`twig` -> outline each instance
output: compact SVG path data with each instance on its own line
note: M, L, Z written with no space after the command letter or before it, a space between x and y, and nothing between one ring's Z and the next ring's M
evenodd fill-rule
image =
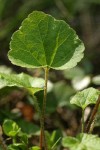
M94 127L95 121L95 119L94 119L91 125L88 133L92 133Z

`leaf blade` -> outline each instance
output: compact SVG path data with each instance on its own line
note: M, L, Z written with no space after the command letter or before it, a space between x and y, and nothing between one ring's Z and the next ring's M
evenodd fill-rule
M39 11L35 11L29 15L22 23L22 26L13 34L12 39L10 43L10 50L8 54L8 56L12 63L23 67L32 68L47 67L59 70L70 68L74 67L83 57L84 45L80 39L78 37L73 29L69 27L69 25L65 22L61 20L57 20L51 16Z
M8 86L10 87L15 86L26 89L31 93L34 94L34 93L40 91L38 90L43 90L44 84L44 80L41 78L35 78L28 75L24 73L21 73L17 75L18 74L8 74L0 73L0 84L1 82L0 87L0 89L4 87Z
M99 150L100 146L100 138L96 135L89 134L83 133L79 134L76 138L70 137L64 137L62 141L62 145L65 147L71 148L69 149L72 150L77 150L75 149L82 150L95 150L93 149L98 150Z
M70 102L71 104L75 104L80 107L84 110L89 104L95 104L98 99L99 95L100 95L100 91L98 91L98 90L91 87L92 88L88 88L80 92L79 92L74 96L72 98Z

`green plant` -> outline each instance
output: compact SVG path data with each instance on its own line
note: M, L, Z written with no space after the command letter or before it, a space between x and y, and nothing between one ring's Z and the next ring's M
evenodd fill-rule
M12 144L10 144L7 148L7 150L16 150L20 149L23 150L28 149L28 135L22 132L18 125L13 121L11 120L5 120L3 124L3 130L6 135L12 139ZM33 146L35 147L30 147L29 150L39 150L39 147Z
M44 129L44 121L46 105L47 85L49 69L51 68L59 70L68 69L73 67L80 61L83 56L84 45L83 44L79 39L74 30L69 27L64 21L59 21L53 18L53 17L42 12L35 11L27 17L23 22L21 28L13 34L12 39L10 45L11 50L9 52L8 56L12 63L23 67L32 68L43 68L45 71L45 80L44 95L42 112L41 119L41 135L40 140L41 138L40 145L40 146L42 150L44 146L46 150L47 148ZM10 80L5 77L4 76L5 79ZM32 89L28 87L28 90Z
M70 102L72 103L70 104L75 104L80 107L82 108L82 132L84 132L84 112L86 107L90 104L96 104L97 101L100 94L100 91L97 90L93 88L89 88L84 90L80 92L79 92L72 98Z
M42 112L41 119L41 140L40 144L41 150L44 146L46 150L47 148L46 142L45 138L44 125L44 120L46 105L47 85L49 70L51 68L59 70L68 69L73 67L80 61L83 56L84 45L83 44L79 39L74 30L69 27L64 21L59 21L55 19L51 16L43 13L43 12L34 11L33 13L29 15L27 19L24 20L20 29L13 34L12 39L10 46L11 50L9 51L8 56L12 63L23 67L32 68L43 68L45 71L45 80L44 95Z
M72 103L70 104L74 104L82 108L82 131L83 133L79 134L76 138L70 137L64 137L62 141L62 145L65 147L71 148L69 149L72 150L79 149L82 150L88 150L92 149L99 150L100 144L100 138L97 136L91 134L87 134L83 132L85 132L89 133L92 132L95 119L96 114L99 107L100 101L99 94L100 96L100 91L97 90L93 88L89 88L84 90L80 92L79 92L72 98L70 102ZM84 114L85 108L90 104L96 104L94 108L92 113L91 114L90 118L86 127L86 128L85 130ZM96 145L94 144L96 141Z
M65 22L61 20L57 20L51 16L39 11L35 11L32 13L23 21L21 26L18 31L15 32L12 37L10 44L10 50L8 54L8 56L11 62L16 65L23 67L30 68L43 68L45 73L45 82L43 85L43 79L39 79L33 78L25 74L21 74L17 75L15 74L10 76L2 73L0 75L0 80L2 84L2 86L17 86L26 90L33 96L35 101L36 107L40 115L41 132L40 137L40 149L43 150L53 149L58 141L54 143L53 143L49 141L49 146L48 146L46 138L44 123L45 119L45 115L47 96L47 89L49 72L50 68L57 70L61 70L73 68L83 57L84 45L80 39L78 37L73 29ZM84 130L84 110L87 105L91 103L96 103L96 101L98 97L100 92L96 90L91 88L81 92L75 96L76 97L71 100L71 103L75 104L81 107L82 107L83 113L82 118L82 133ZM42 110L39 106L36 97L33 95L37 92L44 89L44 97L43 99ZM23 144L22 142L20 143L15 143L15 145L11 145L10 144L9 149L14 149L17 147L21 147L19 148L23 149ZM38 149L38 147L32 147L31 150L36 149ZM6 130L3 131L7 134L8 134L8 126L7 128L7 133L5 132ZM24 149L28 149L26 144L26 148L24 144ZM13 136L15 142L15 137L17 133ZM82 99L81 104L80 102L80 98ZM11 121L10 122L11 124L15 124ZM3 126L4 128L5 123L5 121ZM20 130L18 130L19 134ZM11 134L8 135L11 136Z
M93 135L84 133L79 134L76 138L71 137L67 137L63 138L62 143L64 147L69 147L70 149L71 150L77 150L75 149L80 150L99 150L100 148L100 139L97 135Z

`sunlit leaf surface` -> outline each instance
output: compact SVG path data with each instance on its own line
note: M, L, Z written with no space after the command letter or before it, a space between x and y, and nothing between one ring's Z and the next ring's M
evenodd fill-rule
M61 20L57 20L51 16L42 12L36 11L32 13L23 21L21 26L18 31L17 31L13 34L12 39L10 45L10 50L8 56L12 63L23 67L32 68L47 67L57 69L65 69L74 67L83 57L84 45L80 39L78 37L75 32L66 22Z

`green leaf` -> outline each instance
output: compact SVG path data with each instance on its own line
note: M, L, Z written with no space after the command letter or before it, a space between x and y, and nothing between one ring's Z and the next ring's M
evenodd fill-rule
M60 131L58 129L57 131L53 131L51 135L49 132L45 132L47 141L48 149L52 150L51 149L53 150L56 149L57 145L59 145L60 140L62 135Z
M76 147L77 148L79 143L78 139L77 139L73 137L69 137L71 136L67 137L64 137L62 140L62 145L65 147L71 148Z
M35 78L28 75L24 73L18 74L19 75L15 74L6 74L0 73L0 89L7 86L11 87L14 86L20 87L28 90L29 92L34 94L34 93L38 91L43 90L44 84L44 80L41 78Z
M5 120L3 124L3 130L6 135L12 137L16 136L20 131L20 129L18 125L16 124L17 123L11 120Z
M17 123L21 128L21 130L25 133L32 135L35 135L39 132L40 128L36 125L31 122L26 121L22 119L19 119L17 122Z
M100 148L100 138L96 135L94 135L82 133L80 134L75 138L73 137L64 137L62 141L62 145L65 147L71 148L69 149L71 150L77 150L75 149L80 150L99 150Z
M21 142L26 145L28 144L28 135L25 133L21 132L17 135L20 139L20 143Z
M89 88L84 90L80 92L79 92L73 97L72 98L70 102L71 104L75 104L80 107L84 110L89 104L95 104L100 94L100 91L97 90L93 88Z
M41 149L37 146L33 146L35 147L32 147L28 150L39 150Z
M25 147L27 146L22 143L17 143L9 145L7 150L23 150L28 149Z
M22 23L22 25L19 29L19 30L14 33L10 44L10 50L8 56L12 63L15 64L19 66L30 68L37 68L42 67L42 68L46 67L55 69L59 70L71 68L77 65L77 64L83 57L84 45L78 37L73 29L69 27L69 26L66 22L61 20L57 20L51 16L42 12L36 11L35 11L29 15Z

